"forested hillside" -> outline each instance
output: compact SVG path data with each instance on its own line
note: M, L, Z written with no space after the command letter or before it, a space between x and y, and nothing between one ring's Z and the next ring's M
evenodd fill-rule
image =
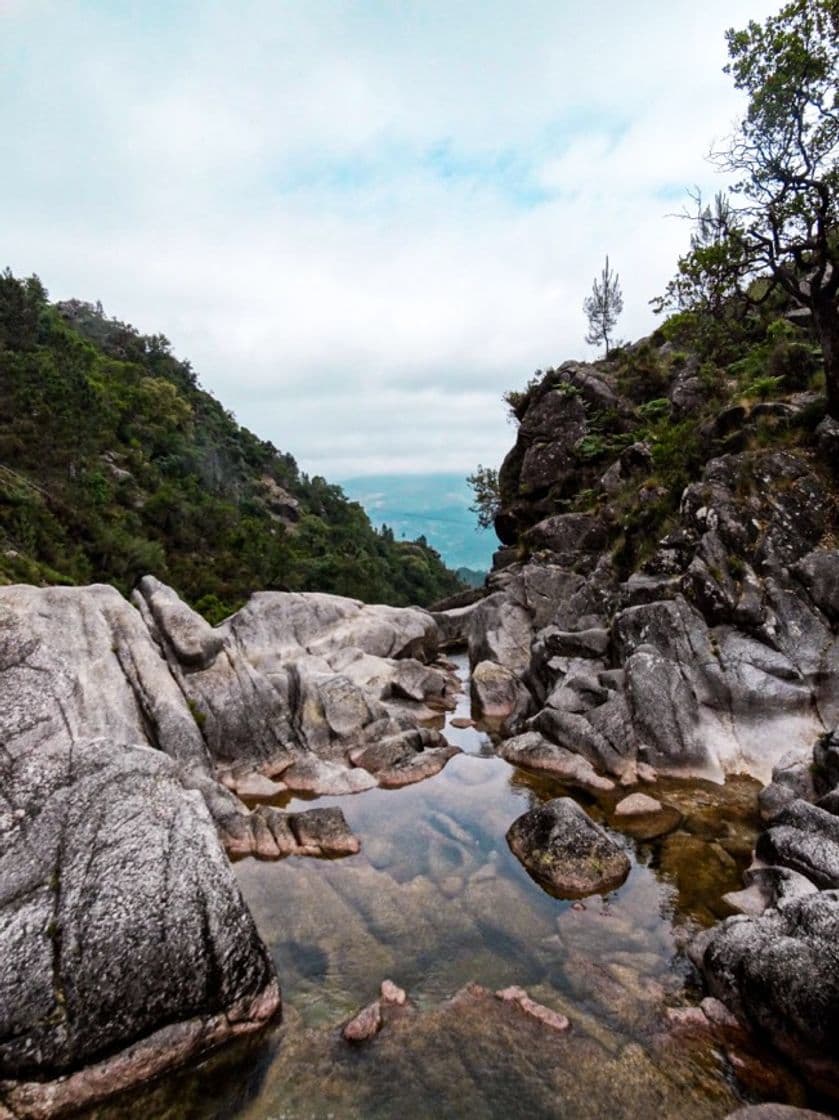
M176 359L163 335L146 335L104 314L101 306L77 301L52 304L38 278L17 279L8 271L0 277L0 582L67 583L109 582L127 592L139 576L150 571L169 583L214 621L238 606L253 589L320 590L392 604L427 603L460 589L459 581L424 542L395 541L391 532L374 530L361 506L348 500L339 487L301 473L292 457L238 425L233 415L200 386L189 363Z

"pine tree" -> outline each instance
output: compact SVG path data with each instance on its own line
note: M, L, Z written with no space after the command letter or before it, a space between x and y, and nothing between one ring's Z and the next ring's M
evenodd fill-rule
M623 309L623 298L617 274L610 271L608 255L600 279L595 278L591 295L584 300L583 309L589 321L589 330L586 336L586 342L591 345L597 345L602 341L605 346L607 359L610 351L610 336Z

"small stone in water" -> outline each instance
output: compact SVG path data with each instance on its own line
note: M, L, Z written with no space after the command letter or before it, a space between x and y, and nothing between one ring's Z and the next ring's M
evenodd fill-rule
M512 986L496 992L496 997L504 1002L516 1004L524 1013L540 1022L547 1027L558 1032L566 1032L570 1027L570 1022L565 1016L542 1005L530 998L525 989L516 986Z
M476 726L475 721L469 718L461 717L457 717L449 721L451 727L459 729L464 729L471 728Z
M380 1002L376 1000L361 1011L345 1025L342 1032L344 1039L350 1042L359 1042L369 1040L377 1034L382 1025Z

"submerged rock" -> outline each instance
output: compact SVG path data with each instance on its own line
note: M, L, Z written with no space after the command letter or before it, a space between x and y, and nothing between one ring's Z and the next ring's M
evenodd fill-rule
M666 806L657 800L642 793L635 793L628 796L618 803L614 811L615 823L620 829L641 840L649 840L665 835L678 827L682 820L682 813L673 806Z
M526 990L520 987L513 986L496 992L496 997L503 1002L514 1004L525 1014L551 1030L561 1033L569 1030L571 1024L567 1017L531 999Z
M343 1028L342 1035L346 1041L355 1043L367 1041L374 1037L382 1027L382 1017L380 1003L377 999L357 1013Z
M606 893L621 885L629 874L630 862L627 856L610 838L604 830L592 822L581 807L570 798L558 798L531 810L513 823L506 835L511 849L533 878L552 893L563 898L579 898L596 893Z

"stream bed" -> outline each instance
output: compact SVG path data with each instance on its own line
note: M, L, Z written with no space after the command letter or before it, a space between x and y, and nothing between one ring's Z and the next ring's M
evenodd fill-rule
M512 821L539 802L568 792L554 782L526 774L494 756L490 739L475 728L453 729L450 719L469 715L468 691L446 720L445 736L464 750L435 777L400 790L377 790L342 798L287 799L289 809L338 804L363 845L360 854L340 860L288 859L277 864L245 859L235 865L241 888L276 963L283 990L284 1020L262 1037L226 1049L197 1067L169 1077L139 1095L84 1113L102 1120L328 1120L451 1118L624 1118L722 1118L744 1101L764 1098L802 1103L805 1091L790 1073L756 1050L732 1055L705 1034L672 1030L666 1008L691 1006L701 997L683 947L695 932L730 913L721 895L739 888L757 834L756 781L735 777L722 786L696 781L662 781L643 790L682 811L679 830L651 843L636 842L613 827L612 809L627 791L579 801L625 847L633 866L627 881L612 894L575 903L550 897L531 879L507 847L505 834ZM514 984L571 1020L571 1030L561 1037L489 1015L481 1002L453 1007L450 997L472 980L493 991ZM414 1013L360 1047L343 1042L338 1027L376 996L385 977L407 990ZM454 659L465 680L466 658Z

